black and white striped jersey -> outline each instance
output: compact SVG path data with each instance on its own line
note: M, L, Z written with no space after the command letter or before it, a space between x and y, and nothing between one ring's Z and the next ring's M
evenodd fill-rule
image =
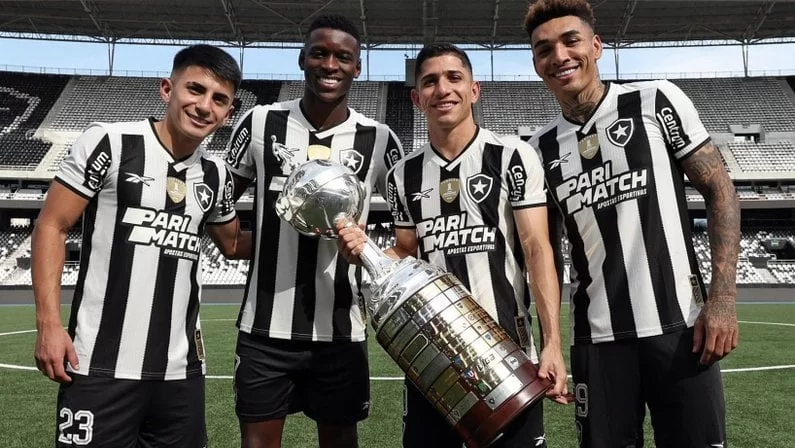
M540 151L551 200L564 221L564 230L570 242L573 343L593 343L657 335L694 325L706 292L696 263L684 190L684 176L680 163L710 140L692 103L680 89L668 81L649 81L607 85L605 97L585 124L572 123L560 115L529 140Z
M486 311L521 345L536 359L528 310L530 299L524 255L514 220L514 210L546 205L542 170L536 152L524 142L505 143L489 130L479 128L473 139L455 160L447 160L434 149L430 143L411 153L390 172L388 177L387 198L396 227L416 229L419 257L452 273L462 282Z
M333 128L318 131L308 122L300 108L300 99L253 108L242 117L233 132L226 158L227 163L233 173L246 179L256 179L255 207L256 221L254 240L255 252L250 267L238 324L241 331L281 339L317 341L363 341L365 337L364 310L356 276L357 268L348 264L338 253L336 241L311 238L301 235L275 214L274 202L283 188L286 176L281 163L286 160L299 163L314 159L327 159L342 163L352 169L367 188L366 208L361 217L361 223L367 222L369 199L374 187L383 192L386 173L403 155L402 146L389 127L366 117L351 109L347 120Z
M152 120L92 125L74 143L55 180L89 201L83 217L83 235L79 273L68 327L79 359L79 374L141 380L172 380L201 375L205 372L203 343L199 321L201 237L205 224L230 222L235 216L232 179L221 160L207 155L200 149L186 159L176 161L157 138Z

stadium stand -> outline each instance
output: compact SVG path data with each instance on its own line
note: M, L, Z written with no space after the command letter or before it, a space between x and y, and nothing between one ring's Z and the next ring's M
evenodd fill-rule
M769 77L754 78L677 79L671 81L680 87L693 101L707 130L711 132L727 132L730 124L760 124L765 131L783 132L795 132L795 106L788 96L781 94L788 85L778 79Z
M50 149L51 143L37 136L37 132L64 89L69 80L68 76L4 72L0 72L0 149L0 166L10 166L15 169L25 168L30 169L35 168Z
M481 101L483 113L483 126L499 134L516 134L518 124L536 128L545 125L559 113L560 109L554 97L540 81L536 82L508 81L504 82L481 82Z
M726 145L733 155L739 166L743 171L750 172L790 172L795 171L795 146L792 141L785 140L773 143L735 142L730 142ZM764 154L764 158L759 156ZM795 130L795 126L791 129Z
M52 129L71 130L82 130L93 122L135 121L149 117L161 116L166 108L158 93L160 78L75 76L72 81L66 98L50 125Z
M410 98L411 87L406 87L404 82L389 82L387 89L387 106L385 117L385 122L396 134L401 143L405 145L413 144L414 122L414 108ZM404 147L404 152L409 152L415 148L410 147Z

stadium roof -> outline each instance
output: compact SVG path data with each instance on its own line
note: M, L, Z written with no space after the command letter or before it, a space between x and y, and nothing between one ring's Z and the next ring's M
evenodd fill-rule
M120 43L179 44L200 40L239 46L268 47L296 47L304 40L303 31L314 17L323 13L340 13L358 21L362 32L362 43L369 47L413 48L425 42L442 41L493 48L527 45L527 39L522 29L522 21L528 4L527 0L179 0L42 0L11 1L0 0L0 37L89 41ZM609 46L719 45L732 43L795 42L795 1L742 1L592 0L597 18L597 30Z

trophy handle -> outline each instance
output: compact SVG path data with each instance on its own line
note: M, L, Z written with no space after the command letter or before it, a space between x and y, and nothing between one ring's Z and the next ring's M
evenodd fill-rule
M380 284L383 278L392 272L397 262L384 254L384 253L368 236L365 246L360 254L360 258L364 267L368 272L372 280L376 284Z

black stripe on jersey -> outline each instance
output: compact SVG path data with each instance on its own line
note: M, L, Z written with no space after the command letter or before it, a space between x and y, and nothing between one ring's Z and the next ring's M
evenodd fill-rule
M101 189L108 171L112 163L112 156L109 137L106 133L95 148L91 155L87 159L83 184L87 188L97 193Z
M508 186L508 200L512 202L520 201L525 198L526 185L528 176L526 171L518 149L514 149L512 152L508 167L507 173L505 175L505 180ZM538 204L534 204L529 206L530 207L538 206Z
M664 140L671 156L691 144L690 136L684 130L681 118L673 105L661 90L657 89L655 101L655 115L660 126Z
M96 340L103 341L104 349L97 348L93 351L89 374L101 376L111 374L115 371L116 364L119 353L121 337L129 290L135 246L127 241L130 229L122 223L127 206L139 206L142 194L143 183L117 182L117 210L111 251L113 255L109 262L108 271L109 277L107 283L103 309ZM143 135L122 135L119 171L144 176L145 150Z
M289 111L267 111L264 127L264 152L263 157L265 165L264 175L258 173L257 183L262 183L264 210L258 210L259 198L255 196L254 216L261 212L263 219L261 228L255 228L252 236L256 238L259 232L261 240L259 250L254 252L259 255L258 263L257 282L258 291L253 292L258 299L252 328L269 328L272 317L273 297L272 293L275 289L279 235L282 224L280 218L276 215L274 205L279 192L269 192L269 186L275 172L281 175L281 162L272 154L271 136L275 137L276 142L286 142L287 126ZM245 297L252 293L249 289L252 276L249 271ZM246 302L244 298L237 324L239 325ZM259 301L270 297L270 303L259 303ZM255 188L257 196L261 188ZM252 262L250 270L255 266Z
M384 165L387 170L391 169L399 160L403 158L403 151L399 148L401 147L398 143L392 132L388 132L388 140L385 152L384 153Z
M86 208L83 213L82 228L82 238L80 263L76 285L73 297L68 328L69 335L74 339L77 322L77 318L82 301L86 277L88 270L92 245L92 240L95 227L96 216L98 207L98 195L93 196L95 197L90 198ZM105 135L94 150L88 160L96 160L99 153L106 153L110 159L111 152L110 148L109 137ZM85 196L64 182L56 178L57 181L68 188L75 193L83 197Z
M235 132L231 137L229 143L229 148L226 154L225 162L235 169L238 169L243 155L248 148L252 137L252 117L254 113L254 112L247 113L244 118L238 125Z
M199 317L200 299L200 286L197 281L197 272L201 264L200 262L195 262L192 266L190 275L191 291L186 312L186 318L185 331L188 343L188 351L186 368L187 372L201 372L201 361L198 357L196 343L196 337L195 333ZM224 190L220 185L220 180L217 168L214 163L207 159L202 158L201 161L204 175L202 181L219 194ZM213 212L213 207L203 215L199 229L199 234L203 234L203 230L207 219ZM227 170L227 183L231 180L229 172Z
M79 309L82 302L85 283L90 257L92 246L92 240L95 229L95 224L98 205L98 196L95 196L89 201L83 215L82 230L82 240L80 256L80 265L71 307L70 318L68 328L69 335L74 339L77 322L77 317L79 313Z
M404 171L404 192L407 210L416 226L418 220L423 219L421 201L416 201L412 200L412 194L422 192L422 180L423 166L425 162L425 153L408 159L402 167Z
M495 238L495 250L488 252L489 266L494 296L497 303L498 322L506 331L511 338L516 342L520 341L517 330L515 318L518 314L518 306L512 285L506 275L505 266L505 259L507 255L505 238ZM500 192L503 187L502 146L486 143L484 147L481 173L491 177L493 182L490 193L479 205L480 212L484 225L498 230L501 218L499 210ZM517 268L524 272L524 264L523 260L518 264ZM506 304L510 303L511 306L499 306L500 303ZM462 188L469 189L468 185Z
M333 338L334 340L350 338L352 333L352 324L350 316L351 308L353 304L353 295L348 277L348 272L350 265L342 256L337 256L336 260L334 288L334 296L332 324ZM360 279L357 279L358 285L360 285Z
M692 241L692 234L690 220L690 216L688 212L685 189L684 174L681 165L682 161L702 148L704 144L708 142L709 138L696 147L686 155L678 160L670 156L670 167L674 189L675 198L676 198L682 232L685 241ZM689 262L690 270L692 274L697 276L702 297L707 297L707 293L695 253L694 245L690 244L685 244ZM658 109L667 106L673 108L667 97L658 91L655 104Z
M605 286L610 312L610 318L613 334L617 337L636 337L636 329L631 303L625 260L624 259L620 231L618 227L618 214L616 208L612 206L599 209L591 207L605 248L606 254L602 267L602 275L605 280ZM590 159L581 156L582 173L588 173L599 167L605 166L602 157L602 149L599 149L594 157ZM589 135L577 132L577 140L579 141L591 134L597 133L595 126ZM572 216L571 222L576 232L576 223Z
M376 128L371 126L366 126L356 123L356 132L354 138L353 149L363 156L362 165L358 170L357 175L360 181L364 182L366 178L373 160L376 138Z
M168 256L164 256L161 249L155 281L155 295L153 299L142 369L142 379L160 380L164 378L165 367L168 363L168 357L172 320L172 313L175 285L177 277L179 258ZM185 204L192 196L191 192L187 192L179 203L173 202L171 197L164 190L162 194L165 198L165 211L171 214L181 216L185 214ZM177 179L185 185L187 169L177 172L170 163L168 169L168 177ZM194 340L191 336L188 341Z
M640 123L635 123L635 130L626 145L630 150L625 151L629 170L638 170L647 169L647 194L636 199L640 217L653 291L662 328L666 329L683 322L683 317L678 304L676 289L676 282L662 219L649 140L645 126ZM618 119L629 118L636 120L643 116L640 92L634 91L618 96L617 101ZM674 155L668 155L672 161Z
M389 206L392 218L394 222L403 222L408 221L408 213L403 201L399 200L398 190L395 179L395 174L397 169L389 171L387 178L387 190L386 199Z
M311 341L314 331L315 306L317 300L315 274L316 270L319 239L299 235L296 270L292 328L293 338L297 340L305 338ZM335 277L336 282L339 277Z
M576 225L570 217L563 213L563 204L559 204L556 192L551 187L548 192L549 196L557 206L557 210L549 210L549 213L560 213L563 217L570 245L571 263L577 274L578 288L572 293L573 319L573 325L576 341L591 342L591 329L588 317L588 311L590 304L590 298L587 293L587 288L591 285L593 280L587 265L584 247L584 243L576 229ZM562 163L555 165L551 161L560 160L560 148L557 138L558 128L553 129L539 137L538 146L542 152L542 161L547 168L546 174L550 187L563 184L562 173Z

